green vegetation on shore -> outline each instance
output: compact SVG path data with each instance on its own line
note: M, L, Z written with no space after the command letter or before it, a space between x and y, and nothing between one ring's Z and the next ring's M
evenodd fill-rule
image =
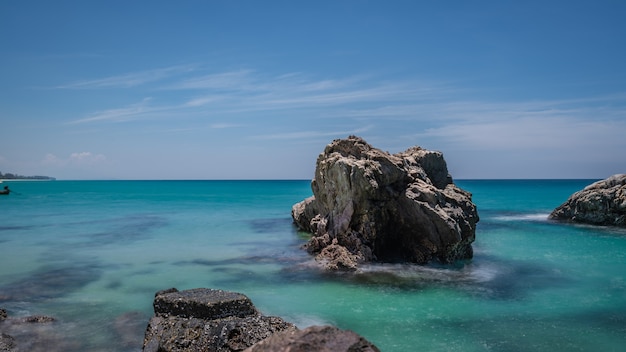
M7 173L3 174L4 173L0 172L0 179L9 180L16 180L20 179L33 180L55 180L55 178L54 177L44 176L25 176L11 173Z

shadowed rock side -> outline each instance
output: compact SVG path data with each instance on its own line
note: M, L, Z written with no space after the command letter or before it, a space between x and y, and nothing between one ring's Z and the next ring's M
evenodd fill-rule
M413 147L404 152L392 155L372 147L360 137L351 136L346 139L333 140L317 158L315 177L312 182L313 196L293 206L292 216L296 225L301 229L312 233L313 237L304 247L330 270L355 270L360 263L375 261L384 262L410 262L424 264L434 259L447 263L472 257L473 253L471 244L475 238L476 223L480 220L475 206L471 200L471 194L457 187L448 173L446 162L440 152L425 150L419 147Z
M356 334L329 327L319 327L322 331L298 330L295 326L278 317L261 316L247 296L239 293L202 288L183 291L172 289L156 292L154 303L155 315L150 319L146 332L143 347L143 352L244 351L345 351L379 351L374 346ZM274 336L278 333L285 333L256 348L256 344L265 339ZM343 349L334 349L342 346L349 346ZM330 345L333 349L327 349Z
M626 227L626 174L618 174L594 183L575 193L569 197L567 201L555 209L549 216L550 219L568 221L587 224Z

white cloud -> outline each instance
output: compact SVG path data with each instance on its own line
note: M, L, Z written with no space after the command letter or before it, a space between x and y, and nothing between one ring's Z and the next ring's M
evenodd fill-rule
M107 157L102 154L96 154L89 152L75 152L70 154L67 158L61 158L51 153L46 154L46 155L42 161L42 165L63 167L68 166L90 166L99 165L104 163L108 161Z
M610 141L620 141L626 128L625 123L614 123L581 121L558 117L546 117L542 118L528 117L523 117L518 119L476 123L453 124L429 129L421 135L432 137L441 137L449 142L479 149L527 149L560 148L566 146L598 144Z
M64 161L60 159L55 155L50 153L47 153L42 161L42 164L47 165L57 165L61 166L66 164L67 162Z
M441 114L446 117L437 125L426 129L416 135L417 138L439 139L441 145L452 145L467 149L478 150L532 152L540 151L544 152L551 151L563 153L580 153L589 151L614 153L618 150L626 150L626 110L620 101L613 101L613 107L607 107L605 97L594 99L584 99L587 105L583 105L581 100L559 101L545 101L522 103L500 103L496 104L463 102L450 104L446 107L442 107ZM597 105L592 104L593 100L602 103Z
M101 154L94 154L90 152L80 152L76 153L72 153L69 159L70 163L85 164L93 164L102 162L106 161L106 157Z
M193 98L182 105L185 107L198 107L213 103L214 103L225 100L225 96L213 95L208 95L208 96Z

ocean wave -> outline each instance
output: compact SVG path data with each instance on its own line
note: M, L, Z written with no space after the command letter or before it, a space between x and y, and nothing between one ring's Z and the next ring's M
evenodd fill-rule
M500 221L547 221L550 214L548 213L532 213L528 214L514 214L494 216L493 219Z
M310 315L292 315L294 316L287 315L283 315L283 318L297 326L299 329L303 329L312 326L332 325L336 325L334 322L324 319L318 316Z

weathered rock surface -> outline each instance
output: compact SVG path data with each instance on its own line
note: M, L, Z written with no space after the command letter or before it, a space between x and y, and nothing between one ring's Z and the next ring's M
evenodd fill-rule
M448 172L447 165L441 153L413 147L404 152L392 155L375 148L359 137L351 136L346 139L333 140L317 158L315 176L311 184L313 195L292 207L293 222L301 229L310 232L314 235L304 247L330 270L354 270L362 263L374 261L389 262L410 262L424 264L434 259L446 263L473 257L472 243L475 238L475 230L479 217L470 193L456 186Z
M201 288L183 291L173 289L157 292L154 302L155 315L150 319L144 340L143 351L148 352L234 351L241 351L266 338L276 332L288 329L295 329L295 326L277 317L268 317L260 315L247 296L238 293L209 289Z
M373 345L354 333L329 327L320 327L316 330L298 330L296 326L278 317L262 316L246 296L239 293L202 288L184 291L173 289L157 292L154 302L155 315L151 318L146 331L143 347L143 352L245 351L321 351L378 351ZM327 349L333 347L350 346L345 349ZM297 347L281 347L287 345Z
M626 227L626 174L618 174L594 183L575 193L569 197L567 201L555 209L549 216L550 219L568 221L587 224Z
M314 326L301 330L289 330L277 333L245 350L245 352L306 352L310 351L323 352L379 352L378 348L362 337L352 331L344 330L329 326Z
M0 333L0 352L11 352L16 351L15 339L11 336L7 334L3 333Z

